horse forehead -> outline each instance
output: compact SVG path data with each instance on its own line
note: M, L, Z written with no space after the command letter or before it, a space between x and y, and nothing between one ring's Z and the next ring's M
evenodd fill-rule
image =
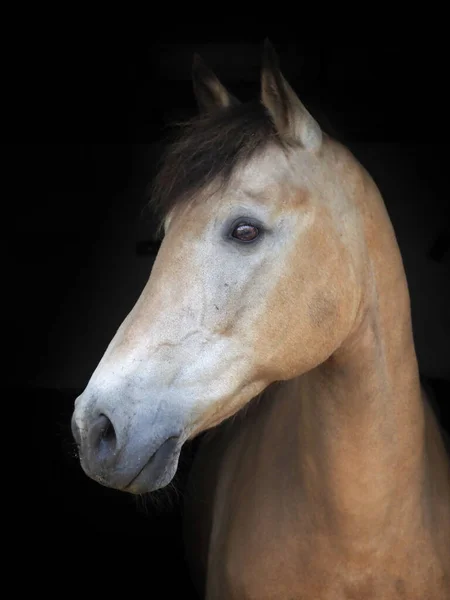
M262 153L256 156L251 160L239 169L234 180L234 185L250 195L259 195L264 196L266 191L289 181L292 174L292 167L288 156L278 148L269 147Z
M311 163L306 153L304 159L294 161L286 152L276 147L269 147L262 153L254 157L247 163L239 167L234 174L225 189L217 190L217 182L213 181L204 188L195 201L177 205L165 216L164 228L167 233L172 222L177 221L176 230L197 232L198 227L203 227L204 218L218 217L221 212L235 203L241 203L245 206L248 202L266 206L271 213L283 211L289 206L294 209L311 195L309 191L310 184L314 179L313 175L316 165Z
M255 157L248 163L238 170L233 181L234 190L250 198L256 199L261 203L274 206L278 205L285 210L288 205L284 203L285 199L290 199L289 205L292 209L304 203L307 198L315 194L319 189L323 192L329 184L319 160L309 152L298 149L292 152L288 152L276 147L269 147L261 154Z

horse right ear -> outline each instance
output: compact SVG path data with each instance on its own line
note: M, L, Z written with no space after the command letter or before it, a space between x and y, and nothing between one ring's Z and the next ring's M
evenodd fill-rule
M290 85L283 76L279 67L278 57L270 41L266 39L264 43L263 62L261 78L261 101L268 111L281 138L287 141L302 145L306 150L315 151L320 148L322 141L322 133L321 128L302 103Z
M241 103L232 95L228 91L222 84L210 68L204 62L198 54L194 54L192 70L192 76L194 92L196 98L200 113L211 113L230 106Z

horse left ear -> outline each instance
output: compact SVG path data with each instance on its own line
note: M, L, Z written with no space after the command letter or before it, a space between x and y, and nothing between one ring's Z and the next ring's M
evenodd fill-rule
M238 104L240 102L232 95L228 91L222 84L213 72L204 62L198 54L194 54L192 70L192 74L194 93L201 113L211 113L223 108Z
M316 151L322 146L322 132L319 125L307 110L280 71L277 54L267 38L264 43L263 62L261 78L261 101L270 114L280 137L288 142L299 144L309 151Z

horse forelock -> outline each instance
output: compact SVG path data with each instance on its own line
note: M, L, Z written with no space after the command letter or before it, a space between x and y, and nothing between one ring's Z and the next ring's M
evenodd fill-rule
M244 166L256 155L263 152L270 144L282 145L269 114L260 102L252 102L230 107L211 115L200 115L180 125L180 130L177 136L167 147L161 159L161 166L150 188L150 205L163 220L176 205L190 202L213 182L216 190L227 188L237 168Z

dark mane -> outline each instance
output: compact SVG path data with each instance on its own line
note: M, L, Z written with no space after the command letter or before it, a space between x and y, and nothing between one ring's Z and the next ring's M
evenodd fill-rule
M246 163L256 153L264 150L271 141L279 143L273 123L263 105L258 102L241 104L222 110L210 116L199 116L181 125L181 132L176 140L169 145L163 157L161 167L152 184L150 204L163 219L176 204L189 201L213 181L220 186L227 186L237 167Z

